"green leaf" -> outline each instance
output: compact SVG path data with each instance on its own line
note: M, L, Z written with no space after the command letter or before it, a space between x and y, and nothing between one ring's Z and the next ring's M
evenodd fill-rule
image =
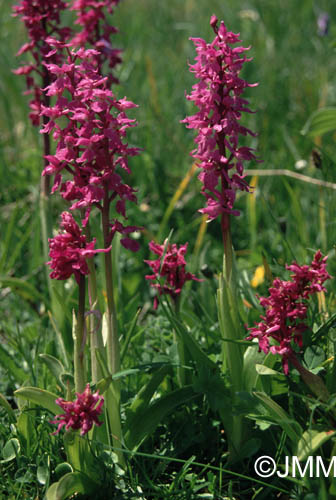
M59 479L66 474L70 472L73 472L73 468L72 467L69 463L65 462L59 463L56 467L54 472L57 479Z
M219 282L219 287L217 293L217 306L219 323L222 337L233 340L242 340L239 329L239 315L235 298L234 290L232 290L228 281L220 273ZM243 346L236 343L222 342L223 360L223 369L228 368L230 379L232 386L232 393L243 389Z
M313 345L308 347L307 348L304 353L304 360L308 370L312 370L316 368L317 367L321 366L325 359L325 353L324 351L321 347Z
M120 417L120 387L118 382L111 382L105 394L105 406L107 413L108 420L107 421L108 428L113 440L113 446L117 448L121 448L122 442L122 433ZM118 456L119 462L122 466L126 465L122 451L116 450Z
M232 396L229 390L226 386L224 380L221 376L219 370L215 373L204 366L197 374L194 379L193 387L196 393L197 392L205 395L211 408L214 412L223 410L231 416L232 402Z
M17 429L20 439L22 445L25 451L26 456L30 456L31 450L31 444L36 442L36 433L35 429L34 422L32 415L27 412L21 412L18 418L17 423Z
M335 435L336 431L331 430L322 432L315 430L310 429L304 432L301 438L298 443L297 447L296 456L298 456L299 461L305 461L309 456L314 454L317 450L321 446L332 437Z
M121 350L120 357L120 364L122 364L122 362L126 354L128 347L130 341L133 335L141 309L142 308L139 308L134 316L130 326L126 335L126 337Z
M68 462L73 469L84 473L94 480L99 477L100 472L100 464L95 457L90 447L89 441L81 436L80 435L78 430L70 430L64 433L64 446Z
M258 342L255 346L251 346L247 348L244 354L243 367L243 382L245 390L252 390L256 388L258 377L258 373L256 367L261 365L265 358L265 353L261 352L258 352Z
M281 376L285 376L283 373L279 372L268 367L260 364L256 364L255 366L256 372L260 375L270 375Z
M54 377L58 380L60 380L60 377L62 373L64 373L65 370L62 364L58 359L51 355L47 354L39 354L39 357L41 360L48 368Z
M71 430L64 434L64 445L67 459L69 462L72 468L79 470L83 468L84 465L82 460L81 449L83 446L82 440L78 432Z
M33 387L24 387L19 389L14 392L15 396L26 399L31 402L43 407L48 410L54 414L59 414L61 410L59 406L55 402L58 396L48 391L41 389Z
M239 454L240 460L244 459L245 458L249 458L256 455L260 448L262 443L261 439L257 438L251 438L243 444L241 450L239 450Z
M13 439L8 440L3 448L2 452L3 460L0 461L0 463L5 463L10 461L16 458L20 451L20 443L18 439L15 438L11 438Z
M78 472L72 472L63 476L58 482L53 484L48 490L46 496L46 500L65 500L69 499L72 495L79 494L84 494L88 495L92 493L98 489L98 485L89 478L83 474Z
M301 426L298 423L293 421L285 411L274 401L268 396L264 393L260 392L253 392L252 394L260 400L262 404L267 410L269 415L273 420L276 423L282 427L282 428L293 443L295 448L302 434Z
M125 425L125 431L132 428L137 424L139 418L142 418L141 414L148 406L152 397L160 384L169 371L169 366L162 366L157 372L153 374L147 384L143 386L136 396L127 412L127 419Z
M186 328L173 314L167 307L162 307L172 325L177 335L181 338L183 342L190 354L192 358L195 362L198 368L204 366L215 371L218 369L217 366L206 354L194 339Z
M71 392L73 390L75 386L74 381L74 377L72 374L68 373L62 373L60 376L60 380L62 384L65 388L68 388L68 386Z
M58 485L58 482L54 483L48 488L45 498L47 499L45 500L55 500L57 499L56 494L57 489Z
M99 380L96 385L96 389L98 390L100 394L104 394L108 388L112 381L112 375L111 375Z
M314 137L322 135L325 133L336 130L336 107L327 107L319 109L312 114L304 126L301 132L303 135L307 135L311 137Z
M336 327L336 313L334 313L327 321L318 328L316 332L314 332L312 336L314 342L322 336L327 335L330 329Z
M15 415L14 411L10 405L5 397L0 393L0 406L3 407L6 411L9 417L12 421L15 421Z
M39 464L37 468L37 478L38 482L42 485L44 485L48 484L50 475L50 457L46 454L43 458L42 463Z
M161 397L148 406L140 415L136 425L129 429L124 436L125 442L128 448L135 450L148 435L151 435L159 424L173 409L182 404L186 404L195 398L197 395L191 386L187 386L175 390Z

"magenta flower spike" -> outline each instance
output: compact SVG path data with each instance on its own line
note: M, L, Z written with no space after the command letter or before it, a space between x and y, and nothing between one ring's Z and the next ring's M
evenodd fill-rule
M258 339L259 345L259 350L282 356L283 373L288 374L289 368L288 362L293 359L296 366L296 357L293 348L293 341L300 349L302 345L302 335L308 328L306 322L308 305L307 301L309 297L320 291L325 291L324 282L331 278L326 269L327 257L323 257L319 249L315 255L311 265L300 266L295 262L285 268L293 272L290 281L284 281L277 278L273 281L273 286L269 289L270 297L260 297L260 303L266 312L265 316L261 316L261 321L256 326L249 328L250 332L247 340ZM271 339L275 340L277 344L269 343Z
M162 245L156 243L153 241L149 243L149 249L159 257L155 260L144 260L151 268L154 274L145 276L146 280L155 281L155 283L151 283L152 287L158 290L159 295L169 294L175 302L180 294L185 282L190 280L203 281L191 273L185 271L186 262L184 257L187 251L188 243L183 244L179 247L175 244L165 243ZM158 305L158 300L155 296L154 303L154 309L157 309ZM158 282L160 278L165 278L165 283L162 285Z
M121 50L113 47L110 40L112 35L118 32L117 28L111 25L109 20L106 17L106 13L113 14L115 7L119 4L120 0L75 0L71 6L71 10L75 11L77 16L75 23L82 28L74 37L71 42L74 47L83 47L88 46L97 50L95 57L95 64L101 73L101 67L105 61L108 61L108 66L112 71L117 64L121 63ZM108 75L109 83L118 83L118 79L110 72Z
M24 23L28 33L29 41L22 46L17 54L19 56L26 53L31 53L33 60L30 64L24 64L13 73L23 75L26 77L27 94L32 94L33 98L30 102L30 107L31 111L29 116L33 125L40 126L42 104L45 104L47 100L43 94L42 88L48 85L51 79L46 67L42 64L47 61L54 64L61 63L63 55L61 52L53 52L47 41L48 37L52 36L53 38L63 42L69 39L71 35L71 29L67 27L60 27L60 13L67 8L67 3L61 0L21 0L18 5L13 6L13 15L21 18Z
M88 383L83 393L76 393L77 397L73 402L64 400L63 398L59 398L55 401L64 411L64 413L56 416L54 420L49 422L53 424L58 424L58 429L51 434L58 434L64 425L66 430L72 429L76 430L80 429L80 435L83 436L92 428L93 424L101 426L102 422L98 420L98 416L101 414L104 401L104 396L99 395L99 391L91 394L90 386Z
M212 16L210 22L215 34L214 40L209 44L200 38L191 38L196 47L197 55L195 59L196 63L190 66L190 70L199 81L192 88L191 94L187 95L187 99L194 102L199 109L197 113L181 121L186 124L187 128L196 129L198 134L195 140L197 148L190 154L199 161L198 165L201 170L199 178L203 185L201 193L206 197L206 207L198 210L202 213L207 214L210 221L224 214L240 215L238 211L233 208L237 190L249 191L249 187L244 178L243 161L257 160L251 148L239 145L240 136L255 135L252 131L240 124L241 117L244 112L252 113L248 106L248 101L240 96L245 89L258 85L248 83L243 79L239 75L244 63L251 60L243 54L250 49L240 46L232 47L240 42L239 35L228 31L223 21L219 25L216 16Z
M92 59L97 55L97 51L92 49L69 51L68 60L61 65L47 64L48 69L56 78L45 90L48 96L55 96L56 101L53 106L43 107L42 113L51 119L40 132L45 133L52 132L57 144L55 155L46 155L47 163L42 175L55 175L52 192L59 190L62 197L72 203L70 210L83 209L87 212L82 224L86 225L91 210L94 206L101 210L106 209L113 201L116 214L126 219L126 201L136 202L135 190L124 181L121 174L131 174L128 158L139 153L139 149L128 145L125 140L127 129L136 126L136 121L127 117L126 111L137 106L125 98L117 100L112 91L107 88L107 77L101 76ZM139 228L125 225L116 218L110 222L108 247L116 231L125 236L120 241L125 247L134 251L138 250L138 243L130 239L128 234ZM57 42L49 40L50 44L57 46Z
M96 238L88 243L85 236L71 214L64 211L61 215L62 220L61 227L65 230L49 240L50 253L49 254L51 260L47 263L52 270L49 276L53 279L63 280L68 279L73 273L78 284L80 283L80 277L89 274L89 270L86 259L91 258L97 253L110 251L110 248L106 249L95 249Z

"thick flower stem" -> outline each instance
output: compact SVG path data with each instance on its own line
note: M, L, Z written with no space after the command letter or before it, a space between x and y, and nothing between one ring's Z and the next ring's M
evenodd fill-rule
M112 258L111 251L104 253L105 269L106 294L107 302L107 357L108 365L111 375L120 370L120 351L118 337L116 315L113 286L112 263ZM108 193L106 189L102 215L102 225L104 240L104 248L108 248L110 244L109 238L110 234L109 215L109 204Z
M86 379L85 368L85 338L84 334L85 320L85 276L81 274L79 285L78 310L77 320L73 326L74 332L74 368L75 388L76 392L80 393L84 391Z
M42 241L44 261L47 262L49 249L48 242L48 238L51 237L51 225L50 202L50 178L48 174L44 176L41 176L40 193L40 215L41 225ZM44 168L49 164L48 160L44 157L50 155L50 136L46 132L43 136L43 150ZM43 88L46 88L50 84L50 80L48 72L45 67L43 78ZM46 267L47 276L47 280L50 297L51 299L51 281ZM49 96L45 95L43 104L48 108L50 105L50 100ZM44 114L42 118L43 126L46 126L49 121L49 117Z
M222 331L224 337L234 340L240 340L239 318L236 300L236 289L233 272L233 254L230 224L230 214L223 213L221 219L221 225L224 250L223 274L224 278L220 283L222 301L220 303L222 308L223 322L224 327ZM243 390L242 374L243 366L243 352L238 343L223 341L222 349L223 355L223 366L227 366L230 375L232 400L234 400L237 392ZM232 420L228 431L229 454L229 459L230 463L235 462L238 456L243 437L243 421L241 416L232 415ZM223 184L223 191L225 187Z
M91 313L88 320L89 326L89 337L91 357L91 375L93 383L97 383L102 377L101 370L97 358L96 351L103 348L103 342L101 333L101 329L96 327L96 321L94 314L94 309L98 306L97 290L96 275L94 262L92 259L88 259L88 266L90 274L89 273L88 279L89 301Z
M48 240L51 236L51 224L50 201L50 179L48 175L44 175L46 176L41 176L40 189L40 213L41 231L43 254L44 261L47 262L48 260L49 248ZM50 139L48 135L44 133L44 155L48 155L50 152ZM45 269L48 288L50 300L52 300L52 290L51 281L47 267ZM47 160L44 160L44 167L47 163Z
M111 251L104 253L107 308L106 314L107 318L107 338L106 342L107 356L107 362L109 371L112 375L120 370L120 351L117 328L116 313L113 288L112 259ZM105 396L109 422L109 429L112 436L113 444L116 448L121 448L122 442L122 434L120 416L120 381L113 381ZM104 241L104 248L109 248L110 244L110 228L109 211L110 203L107 188L106 187L102 215L102 225ZM116 452L120 466L125 466L124 454L120 450Z
M232 244L230 224L230 215L226 213L223 213L221 219L221 224L223 244L224 248L225 266L225 276L228 283L230 283L232 278L232 263L233 259Z
M101 333L101 329L96 327L97 318L95 318L94 311L98 305L96 273L95 265L93 259L87 259L87 264L89 269L88 282L88 288L89 302L91 314L88 319L88 326L90 347L91 359L91 377L93 383L97 383L102 377L102 373L96 355L96 350L103 349L103 342ZM91 238L91 234L89 222L88 222L85 228L85 234L89 242Z

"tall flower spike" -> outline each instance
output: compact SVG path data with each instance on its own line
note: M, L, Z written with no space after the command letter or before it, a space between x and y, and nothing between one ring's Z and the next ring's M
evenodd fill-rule
M186 254L188 243L183 244L179 247L175 244L170 244L166 242L162 245L156 243L153 241L149 243L149 249L159 257L155 260L144 260L151 268L154 274L145 276L146 279L152 281L157 281L151 284L152 287L157 289L160 295L165 294L169 294L175 302L176 301L186 281L192 280L199 281L203 281L197 278L194 274L185 271L186 263L184 256ZM154 303L154 309L156 309L158 305L158 300L155 296ZM158 282L160 278L165 278L165 283L162 285Z
M98 416L101 414L104 401L104 396L99 395L99 391L92 394L90 389L90 385L88 383L83 393L76 393L77 397L73 402L64 400L63 398L59 398L55 401L64 411L64 413L56 416L57 417L49 423L58 424L58 429L52 434L58 434L64 425L66 430L72 429L75 430L81 429L80 434L82 436L88 432L94 424L101 427L102 422L98 420Z
M60 41L66 41L71 36L71 29L67 27L60 27L60 13L67 8L67 3L61 0L21 0L18 5L13 6L13 15L21 18L24 23L28 33L29 38L29 42L23 45L17 54L18 56L30 52L34 61L23 65L13 73L23 75L26 77L27 94L32 94L33 98L30 102L31 111L29 115L33 125L39 126L40 122L42 105L48 103L48 99L43 93L41 89L51 83L52 78L44 64L47 61L54 64L62 62L62 53L53 51L47 41L50 36Z
M289 370L288 362L294 355L292 341L302 348L302 333L308 329L306 321L308 305L307 301L309 297L320 291L325 291L324 282L332 277L326 270L327 257L323 257L320 251L317 251L311 264L300 266L295 262L285 268L293 272L290 281L283 281L277 278L273 281L273 286L269 288L270 297L260 297L260 304L266 310L266 315L261 317L261 321L254 327L249 328L250 332L247 340L258 339L259 345L259 350L281 355L284 372L287 376ZM277 344L270 345L270 339L276 340Z
M52 270L49 276L53 279L64 280L68 278L73 274L79 284L81 275L89 275L89 269L86 262L86 258L92 258L96 253L103 252L108 252L111 248L103 249L94 249L96 240L94 238L89 244L86 240L86 237L81 230L71 214L65 211L61 215L62 220L61 227L65 230L49 240L50 251L49 255L51 260L47 263Z
M126 220L126 201L136 202L135 189L124 182L122 176L132 173L127 159L139 153L139 149L128 145L125 140L127 129L136 126L136 121L127 117L127 110L138 106L124 98L118 100L107 86L107 77L102 77L92 59L97 55L97 51L90 49L70 52L67 62L61 65L47 65L48 70L55 76L54 82L45 89L48 96L56 96L56 101L53 106L43 107L42 114L49 117L50 121L40 132L45 133L53 132L53 137L58 141L55 154L46 156L48 163L42 175L55 175L52 193L59 189L63 198L72 202L70 209L86 209L85 225L93 205L102 210L103 205L115 203L115 212ZM138 250L138 244L126 235L138 228L126 226L116 218L110 225L110 244L116 231L126 236L120 241L127 249Z
M72 40L73 47L83 47L86 45L97 50L95 57L95 62L99 71L102 73L101 68L104 62L108 61L109 69L113 70L115 66L121 62L121 50L113 47L110 39L112 35L118 32L117 28L111 25L107 18L106 13L111 15L118 4L121 0L75 0L71 8L76 12L77 17L75 24L81 26L81 31L76 34ZM111 70L108 75L109 83L118 83L118 79L113 74Z
M210 24L215 33L215 39L209 44L200 38L191 38L195 45L197 53L195 65L190 65L190 70L200 82L193 85L191 94L187 95L187 99L194 102L199 109L197 113L182 120L188 128L199 130L195 141L197 148L190 154L199 161L198 167L202 169L199 178L203 184L202 193L207 201L207 206L199 211L208 215L208 221L212 220L225 213L239 215L238 211L233 208L237 190L249 191L249 187L244 178L243 161L257 160L251 148L239 145L239 136L255 135L252 131L238 123L243 112L251 113L247 100L240 97L244 90L248 87L253 87L257 85L248 83L238 76L244 63L250 60L243 53L250 49L240 46L233 48L232 46L239 42L239 35L227 31L225 24L221 22L219 28L217 16L211 16Z

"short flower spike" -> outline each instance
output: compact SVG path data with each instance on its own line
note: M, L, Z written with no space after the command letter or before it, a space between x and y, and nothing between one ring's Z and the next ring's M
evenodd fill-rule
M261 321L256 326L249 328L250 332L247 340L258 339L259 345L259 350L281 355L284 373L287 375L289 371L288 362L293 354L292 341L302 348L302 333L307 330L306 320L308 307L307 299L314 294L325 290L323 283L331 277L326 269L327 257L323 257L318 249L311 264L300 266L295 262L285 268L293 272L290 281L284 281L277 278L273 281L273 286L269 288L270 297L260 297L259 302L266 312L265 316L261 316ZM276 341L277 345L269 345L272 338Z
M60 406L64 411L64 413L56 416L57 417L49 423L58 424L58 429L52 434L58 434L64 425L66 430L72 429L74 430L81 429L80 434L81 436L85 434L92 428L93 424L99 426L103 424L98 420L98 416L102 413L102 408L104 401L104 396L99 395L99 391L92 394L90 389L90 385L88 383L83 393L76 393L77 397L73 402L64 400L63 398L56 399L56 404Z
M89 269L86 262L86 258L92 258L96 253L103 252L108 252L111 248L103 249L94 249L96 240L94 239L88 243L85 236L71 214L65 211L61 215L62 220L61 227L65 230L49 240L50 251L49 255L51 259L47 263L53 271L49 274L52 279L65 280L73 274L79 284L81 275L89 275Z
M184 256L186 254L188 243L183 244L179 247L175 244L170 244L166 242L162 245L156 243L153 241L149 243L149 249L159 257L155 260L144 260L151 268L154 274L145 276L146 280L157 281L151 284L152 287L157 289L160 295L165 294L169 294L173 300L176 300L180 293L186 281L191 280L202 281L193 274L185 271L186 263ZM165 279L165 283L162 285L157 282L160 277ZM156 309L158 305L157 296L154 300L154 308Z

